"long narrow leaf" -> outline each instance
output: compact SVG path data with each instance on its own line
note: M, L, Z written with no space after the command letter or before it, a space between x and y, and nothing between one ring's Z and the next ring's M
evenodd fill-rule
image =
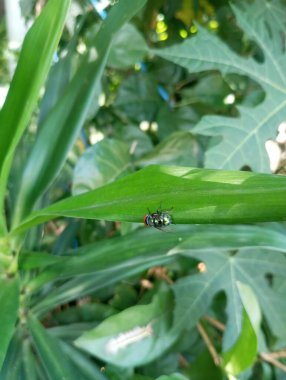
M234 224L286 220L286 177L246 172L219 171L181 167L152 166L125 177L115 182L84 194L68 198L51 206L33 213L13 233L18 233L38 224L60 216L134 222L141 222L148 209L154 212L162 205L163 209L169 210L175 224L202 223L208 224L217 223Z
M121 267L117 267L105 273L100 273L95 276L94 274L90 274L76 277L60 286L59 286L46 297L36 304L32 309L34 314L38 316L43 316L57 305L64 304L70 301L101 290L113 285L122 280L139 274L150 267L169 264L170 262L174 261L174 257L165 256L161 255L162 256L156 256L149 259L145 259L141 257L140 261L133 261L128 267L128 263L127 263Z
M39 267L46 268L29 282L29 291L35 291L50 281L92 273L96 275L104 273L108 276L109 271L118 268L126 268L126 273L133 266L156 258L164 260L166 254L171 255L181 254L187 256L195 251L211 251L216 247L224 250L251 247L259 247L279 252L285 252L286 238L282 233L269 229L256 226L225 226L201 225L203 226L176 227L176 231L165 234L163 240L161 234L148 229L140 229L123 237L119 237L89 245L74 251L67 256L56 257L36 252L22 255L20 269L29 269ZM41 261L44 261L43 267L39 266Z
M5 360L2 367L0 371L0 380L4 380L12 378L14 375L16 371L16 374L21 364L22 354L23 356L21 341L22 343L22 338L21 333L18 329L14 335L9 345L9 348L6 355Z
M24 41L22 49L15 74L13 79L4 105L0 114L0 185L0 210L1 212L6 184L15 148L21 137L36 105L40 90L45 80L55 51L61 35L70 0L50 0L47 4L43 11L29 31Z
M72 81L68 87L62 99L55 107L47 118L42 126L39 134L23 171L20 183L14 218L14 225L18 224L20 220L30 212L38 198L55 177L65 161L68 152L71 148L85 120L92 101L99 89L100 79L108 56L111 40L115 32L139 10L147 0L126 0L119 2L113 7L107 19L96 36L94 46L87 55L85 62L81 65Z
M34 291L47 282L54 280L92 273L96 275L107 270L123 269L127 273L132 267L142 264L148 264L149 261L160 260L164 261L168 260L165 255L170 249L174 250L178 243L187 239L190 233L187 229L180 228L178 233L165 234L163 241L161 233L154 233L148 229L141 229L127 235L92 244L77 250L68 256L61 256L57 263L51 265L34 278L29 283L29 290ZM106 274L107 278L110 275ZM37 256L37 253L33 256Z
M63 353L59 343L57 342L56 338L52 337L35 317L30 315L28 321L28 326L32 336L34 344L40 358L48 376L50 380L71 380L75 379L78 380L77 374L73 372L73 368L72 367L67 359L61 361Z
M15 325L18 313L19 301L19 280L16 276L12 278L1 278L0 283L0 303L1 307L0 320L0 370L6 355L7 349L15 329Z
M33 354L30 342L28 339L23 342L23 367L24 373L27 379L32 380L37 380L36 373L36 358Z

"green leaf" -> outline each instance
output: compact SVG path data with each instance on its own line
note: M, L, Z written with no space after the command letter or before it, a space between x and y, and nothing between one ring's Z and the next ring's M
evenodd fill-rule
M171 329L172 300L170 294L162 293L156 296L151 304L135 306L127 309L120 313L107 319L94 329L84 334L75 341L76 346L80 347L92 355L100 358L105 361L121 367L132 367L145 364L160 355L173 343L177 336Z
M191 365L186 369L186 373L190 379L195 380L203 380L207 379L216 380L225 380L225 377L221 368L215 365L212 357L206 348L202 353L199 353L191 363Z
M186 239L182 240L180 244L175 247L168 252L169 255L178 254L183 254L188 257L194 250L201 250L210 251L214 248L219 248L231 250L242 248L258 247L275 251L285 252L286 238L284 232L277 231L266 227L246 225L224 226L206 225L202 225L198 226L192 226L189 231L190 233Z
M0 114L0 123L2 126L0 130L0 172L1 178L0 197L1 209L6 185L14 151L24 131L36 105L40 90L45 80L55 51L60 38L69 4L71 0L56 1L58 0L50 0L42 12L28 32L24 41L16 70L4 105Z
M45 93L41 101L40 108L40 112L38 122L40 128L44 120L56 104L63 95L66 88L70 80L71 74L72 64L72 60L73 56L71 46L68 51L67 55L59 59L59 61L52 66L48 76L45 89ZM75 44L75 37L74 35L71 45Z
M57 257L39 252L20 254L20 269L28 269L48 267L29 282L29 291L34 291L47 282L57 279L66 278L84 274L105 272L108 277L107 269L113 270L117 268L125 269L127 274L129 269L145 261L146 265L156 259L164 261L169 259L164 255L168 254L170 259L172 255L181 254L188 256L188 251L201 250L210 251L214 248L235 249L242 247L258 247L283 252L285 251L286 239L285 235L276 231L256 226L220 226L219 230L216 226L202 225L204 226L192 226L185 228L176 227L176 231L165 234L163 241L161 234L155 233L150 229L139 229L122 237L117 237L105 242L100 242L75 250L67 256Z
M239 336L242 324L242 305L239 294L237 282L241 282L251 287L257 299L269 326L275 336L285 339L286 335L286 331L284 321L284 317L286 310L286 301L268 284L267 275L276 276L280 276L286 271L286 260L284 253L265 251L253 248L246 249L241 249L237 252L226 252L214 249L210 252L201 250L196 252L190 247L185 250L188 255L204 263L206 267L204 272L181 279L174 286L176 298L175 323L182 327L184 326L191 328L199 317L206 311L215 295L220 291L224 291L227 297L227 304L226 311L228 316L227 327L224 336L224 349L227 350L233 345Z
M141 62L148 50L148 47L144 39L135 27L135 26L130 23L128 23L121 28L121 29L114 37L112 44L111 49L108 60L107 65L117 69L125 69L136 64Z
M68 357L64 357L64 355L57 339L51 336L34 316L30 315L28 319L28 325L33 341L36 350L50 380L69 380L78 379L78 374L74 372L73 368L70 364Z
M33 312L39 316L43 316L44 315L58 305L64 304L68 302L89 294L99 292L123 280L142 273L142 271L154 266L163 265L167 264L173 261L168 257L161 256L157 257L153 257L147 260L143 258L137 261L134 260L129 266L126 264L121 267L119 266L104 273L99 273L95 276L91 274L79 276L66 282L61 286L57 286L57 288L50 292L48 296L37 302L32 308Z
M250 320L252 326L256 334L256 336L258 336L262 318L261 311L259 306L258 301L251 287L240 282L237 282L237 285L240 297L245 310Z
M161 376L155 380L188 380L188 378L180 374L174 374L170 375L167 375Z
M157 164L174 165L187 165L198 166L198 159L199 147L197 142L193 136L188 132L175 132L169 136L155 147L152 151L146 154L142 157L136 161L136 165L140 166L144 166Z
M255 2L249 6L242 2L238 5L232 6L238 23L242 28L248 37L255 41L261 49L265 60L259 63L252 58L245 58L236 54L216 36L212 33L200 28L198 34L193 38L185 40L182 44L155 51L158 55L182 66L193 72L201 72L207 70L218 70L222 73L236 73L247 76L261 85L266 94L264 101L254 108L238 107L240 116L236 118L230 118L218 116L208 116L203 118L193 131L209 136L221 136L217 145L213 146L207 153L206 166L227 169L239 169L246 164L256 171L269 171L269 161L263 143L270 138L275 138L278 125L286 118L286 77L284 68L286 62L282 37L285 26L285 9L279 1L277 5L264 0Z
M197 84L189 88L183 89L182 88L181 95L183 99L181 103L186 104L202 103L207 105L212 110L207 113L216 111L217 112L225 110L224 98L229 94L230 88L222 76L218 73L211 73L211 75L204 76L199 80Z
M87 193L68 198L49 207L32 213L13 233L18 233L38 224L60 216L134 222L142 222L148 208L152 212L162 205L163 209L170 210L175 224L185 223L246 223L268 221L278 221L286 219L286 201L285 197L286 183L286 178L279 176L246 172L219 171L181 167L157 166L150 166L105 186Z
M66 354L79 370L79 372L85 376L83 380L108 380L106 376L98 369L93 361L81 352L70 345L62 343L63 349L64 350Z
M22 362L23 351L22 350L22 335L19 330L20 329L17 329L14 334L9 345L3 366L0 371L0 379L3 380L13 379L18 378L19 372Z
M154 378L149 377L138 374L135 374L132 378L132 380L154 380Z
M162 139L167 137L176 130L180 130L188 132L193 128L198 121L199 117L194 110L189 107L171 108L167 103L163 103L158 111L157 118L156 118L158 125L158 134Z
M37 289L45 283L52 280L76 276L86 274L105 273L108 278L108 268L112 271L118 269L124 270L127 275L133 268L142 264L148 266L148 263L174 261L176 257L166 257L165 255L170 249L174 249L180 240L185 239L189 236L189 230L185 229L181 229L176 233L170 233L165 235L163 241L160 231L152 231L151 229L143 228L129 234L104 241L88 245L72 252L72 254L58 258L57 263L50 262L51 265L29 282L29 287L30 291ZM29 259L26 265L30 269L29 262L33 263ZM22 264L25 265L25 257Z
M125 125L120 128L118 128L114 131L115 133L115 137L125 141L128 144L130 153L136 158L137 158L150 151L153 147L150 136L146 133L140 130L138 126L132 125Z
M130 157L128 145L118 140L112 139L104 139L86 150L77 162L74 170L73 183L73 194L75 195L95 189L113 181L127 173L130 166Z
M44 252L37 252L33 251L35 252L22 252L19 258L19 265L20 269L28 270L33 269L39 268L43 268L59 262L62 264L65 263L66 259L65 257L52 255Z
M237 284L243 305L243 317L242 328L239 337L233 346L228 351L223 354L223 366L227 373L233 375L237 375L244 371L252 365L256 359L257 351L257 335L254 327L251 321L254 317L256 320L256 330L258 331L261 319L260 309L253 293L249 287L243 284L239 283Z
M114 104L120 112L124 113L128 118L128 119L139 123L143 121L147 121L151 122L155 120L155 116L159 107L162 103L162 100L159 95L155 79L151 74L139 72L127 77L122 83L118 91L116 100Z
M23 366L26 379L33 380L37 380L36 371L36 358L33 353L31 345L31 343L27 338L23 343Z
M15 212L13 224L17 225L21 219L29 213L33 207L36 201L56 176L65 161L68 152L72 146L86 118L90 108L91 103L98 94L101 76L106 63L113 34L143 6L146 0L127 0L123 2L119 2L113 6L106 20L97 34L95 38L94 45L88 52L61 99L55 106L42 125L30 155L25 165L19 185L19 192L17 202L15 208Z
M65 260L64 264L53 265L30 281L28 287L30 293L36 291L47 282L62 278L80 275L61 286L57 285L55 289L45 298L37 302L34 307L34 312L41 315L59 305L100 290L102 288L139 273L150 266L171 263L170 259L175 259L174 254L179 253L187 256L196 250L199 254L200 250L210 254L215 248L236 249L240 247L255 247L257 243L262 247L277 251L284 252L285 242L285 234L255 226L222 226L218 229L214 226L191 226L182 230L179 226L177 232L164 234L164 240L160 231L153 231L149 229L141 229L122 238L114 238L106 243L96 243L75 251L73 257L63 257ZM83 276L84 273L91 274Z
M0 281L0 303L1 307L0 320L0 335L1 339L0 348L0 368L1 368L7 352L8 346L15 330L15 326L18 315L19 303L19 295L20 291L19 286L19 281L18 277L5 278L2 273Z

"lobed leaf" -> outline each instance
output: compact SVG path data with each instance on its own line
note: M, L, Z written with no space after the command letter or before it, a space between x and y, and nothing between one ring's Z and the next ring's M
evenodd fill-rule
M228 318L227 326L224 336L224 350L229 349L236 341L240 333L242 325L242 306L237 283L241 282L251 287L258 301L264 315L274 335L283 339L286 337L286 331L284 323L284 316L286 309L286 303L275 290L269 284L267 280L267 274L271 273L272 276L282 276L286 269L286 260L284 253L274 254L270 251L263 251L254 248L242 249L236 252L227 252L215 249L213 250L211 255L206 251L192 251L190 246L185 252L189 256L195 258L205 264L205 268L202 273L184 278L180 280L174 285L174 289L176 296L176 301L175 320L177 324L191 327L198 318L206 311L212 300L215 294L221 291L225 292L227 299L227 305L226 310Z
M285 21L283 17L285 10L279 1L278 7L273 3L264 1L256 1L251 5L252 11L244 5L232 5L238 24L245 30L246 34L258 44L264 56L264 62L258 62L251 58L245 58L236 54L216 36L210 32L200 27L197 35L193 38L186 40L181 44L155 51L158 55L186 68L192 72L201 72L207 70L219 70L222 74L233 73L248 76L262 86L266 94L264 101L255 108L239 107L239 118L233 118L218 116L206 116L197 124L193 131L203 135L220 137L219 142L206 152L206 166L223 169L239 169L245 165L250 166L255 171L269 171L269 162L264 145L265 141L271 138L275 138L279 124L285 120L286 114L286 104L285 100L286 88L286 77L284 68L286 60L283 44L283 33L285 29ZM259 17L256 16L259 11Z

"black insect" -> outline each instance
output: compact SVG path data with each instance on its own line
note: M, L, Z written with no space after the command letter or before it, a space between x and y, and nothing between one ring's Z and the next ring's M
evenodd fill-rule
M159 209L154 213L151 213L149 209L148 208L149 214L145 215L144 218L144 223L146 226L153 227L158 229L162 229L172 224L172 218L168 211Z

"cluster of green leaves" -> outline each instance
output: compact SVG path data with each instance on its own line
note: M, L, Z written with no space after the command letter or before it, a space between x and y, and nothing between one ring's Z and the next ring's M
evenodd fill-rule
M0 367L0 379L58 380L89 379L133 380L238 379L246 380L283 379L283 364L276 368L259 358L261 353L283 349L286 345L285 311L286 303L284 298L286 262L285 254L286 182L284 177L269 174L269 162L264 146L266 138L274 138L278 126L286 117L285 98L286 87L284 39L286 5L279 1L243 1L238 4L198 2L163 0L123 0L109 6L106 20L101 20L89 4L80 4L76 19L69 15L69 25L58 49L59 61L49 69L68 14L70 0L49 0L27 34L6 101L0 113ZM143 227L143 216L160 207L169 211L174 222L170 233ZM154 23L163 21L168 39L161 42ZM210 26L215 16L219 22L214 30ZM26 1L21 4L33 8L34 2ZM233 171L249 166L253 171ZM45 83L45 92L39 102L39 95ZM236 31L226 38L225 30ZM234 104L225 101L230 94ZM195 23L196 14L203 27Z

